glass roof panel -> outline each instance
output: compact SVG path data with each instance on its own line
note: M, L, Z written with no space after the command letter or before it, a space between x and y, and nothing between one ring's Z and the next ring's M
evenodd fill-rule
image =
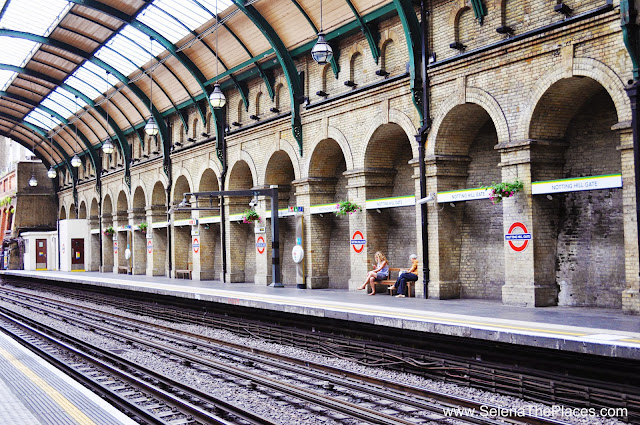
M4 91L13 81L17 73L10 71L4 70L0 70L0 90Z
M67 78L66 83L67 84L83 93L91 99L95 99L103 94L95 87L95 84L99 84L103 88L105 87L105 83L97 76L81 68L72 75ZM85 73L89 75L84 76ZM83 72L77 72L79 71L85 71Z
M60 124L57 120L51 118L51 116L45 113L37 108L34 108L23 120L36 126L47 130L51 130Z
M215 0L155 0L137 19L155 29L174 44L185 36L191 31L201 26L212 18L212 13L217 13ZM231 1L227 0L218 0L218 9L223 10L231 5Z
M47 37L70 8L71 4L65 0L11 0L0 20L0 28L26 32ZM0 37L0 61L6 63L17 66L23 66L32 56L40 45L28 40L14 38ZM14 75L1 74L0 79L0 87L7 87ZM5 5L7 1L0 1L0 9Z
M150 40L147 35L129 25L125 25L120 32L109 41L106 45L99 49L95 56L108 63L125 75L128 76L145 63L150 61ZM158 42L154 40L153 51L156 55L165 50Z
M65 118L68 118L74 115L76 110L76 105L75 96L74 96L64 89L58 87L55 91L51 92L46 99L41 102L41 104L55 111ZM82 106L84 106L80 99L78 99L78 112Z

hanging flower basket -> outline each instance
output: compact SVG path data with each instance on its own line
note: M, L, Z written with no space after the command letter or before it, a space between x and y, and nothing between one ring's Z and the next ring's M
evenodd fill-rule
M260 216L258 214L254 209L248 209L244 211L243 216L243 223L248 223L261 222Z
M342 201L337 204L338 210L335 212L336 216L344 216L348 214L350 215L354 213L354 212L358 212L362 210L362 209L359 205L352 203L351 202L347 200L348 201Z
M141 222L138 226L140 231L145 232L146 232L147 228L148 228L148 224L145 222Z
M106 228L103 233L106 236L113 236L113 235L115 232L113 227L111 226L110 226Z
M503 198L508 198L514 196L518 192L520 192L523 188L523 184L520 180L516 180L513 182L504 182L498 183L492 182L491 186L485 188L490 191L489 198L494 205L502 202Z

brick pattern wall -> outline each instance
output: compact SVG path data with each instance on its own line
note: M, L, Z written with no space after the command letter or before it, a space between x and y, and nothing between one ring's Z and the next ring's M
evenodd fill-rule
M461 207L464 211L460 228L461 237L460 260L460 276L461 298L501 299L501 288L504 283L504 251L502 204L494 205L488 200L475 201L456 203L456 209ZM497 142L497 137L494 125L489 119L481 128L469 149L470 160L468 168L467 188L479 187L483 185L488 185L495 181L501 181L500 170L498 166L500 159L500 153L494 149Z
M572 192L560 197L558 214L554 219L558 221L556 281L560 287L559 305L621 308L620 294L625 286L624 268L620 266L624 261L622 193L620 189ZM568 177L573 177L617 173L621 171L620 155L617 150L618 138L610 129L617 120L612 101L604 90L599 91L587 101L569 126L567 134L568 145L565 155L563 174Z

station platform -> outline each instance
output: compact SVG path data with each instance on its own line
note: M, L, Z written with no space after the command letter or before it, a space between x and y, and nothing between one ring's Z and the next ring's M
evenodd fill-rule
M564 307L531 308L507 306L498 301L467 299L439 300L416 298L396 298L383 293L368 297L363 291L352 291L337 289L297 289L295 285L286 285L282 289L248 283L222 283L218 281L196 281L154 277L92 272L22 271L0 271L0 276L50 280L123 289L275 311L360 322L387 327L528 346L613 357L640 360L640 317L623 314L621 310L592 308Z
M99 425L136 425L137 423L120 412L98 396L21 345L5 333L0 332L0 423L27 425L64 425L68 424Z

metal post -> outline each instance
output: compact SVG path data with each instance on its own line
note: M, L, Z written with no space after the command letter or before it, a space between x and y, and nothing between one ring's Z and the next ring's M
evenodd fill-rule
M271 221L272 243L272 279L273 283L268 286L275 287L284 287L281 281L280 256L279 241L279 228L278 205L278 185L270 185L271 193Z
M639 135L638 122L638 96L640 85L640 81L635 81L625 89L630 100L631 112L631 123L633 139L634 171L636 206L636 223L638 251L640 254L640 148L638 139ZM640 277L640 268L638 271Z
M419 129L418 133L415 137L418 144L418 152L420 188L420 199L427 197L426 184L425 147L427 134L431 126L429 103L429 82L427 73L428 49L427 12L424 0L421 3L421 56L422 90L423 120L423 126ZM423 288L424 298L428 298L429 267L428 244L428 226L427 205L424 203L420 205L423 264Z

